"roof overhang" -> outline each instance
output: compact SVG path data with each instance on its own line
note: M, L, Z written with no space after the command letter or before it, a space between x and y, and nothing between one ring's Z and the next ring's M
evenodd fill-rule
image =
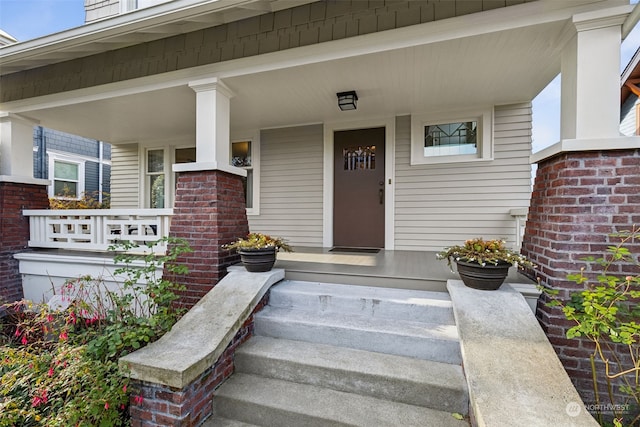
M312 2L316 0L174 0L169 2L115 16L61 32L0 48L0 75L3 75L99 53L202 29Z
M192 139L195 131L195 93L187 86L190 81L211 77L221 78L234 93L231 103L232 129L260 129L311 123L357 120L374 117L391 117L419 112L440 111L463 107L529 102L559 73L561 51L574 32L571 21L575 14L620 5L620 1L596 2L562 2L542 0L534 2L392 30L181 70L138 79L2 104L0 109L35 119L45 126L114 143L120 143L166 139ZM359 99L358 110L342 113L337 106L336 92L356 89Z

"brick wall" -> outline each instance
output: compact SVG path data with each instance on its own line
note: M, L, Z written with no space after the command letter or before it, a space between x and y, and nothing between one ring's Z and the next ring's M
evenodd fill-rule
M541 162L538 167L523 244L522 253L532 259L539 267L537 274L542 284L560 291L560 296L566 301L571 293L583 289L583 285L578 285L566 279L567 274L577 273L583 268L591 278L599 272L597 267L582 260L588 256L600 257L605 254L607 247L620 241L609 234L631 229L634 224L640 224L640 150L619 150L565 153ZM575 324L565 319L560 309L545 306L547 298L544 294L538 305L537 316L565 368L586 404L595 403L589 355L593 353L594 345L583 339L566 339L566 330ZM633 265L621 263L611 267L612 274L623 276L640 273ZM628 247L637 258L640 253L640 241ZM606 384L600 383L599 388L603 402L610 402L605 394ZM621 397L617 387L613 391Z
M190 307L199 301L226 273L226 267L238 261L237 254L222 250L221 246L249 233L244 194L241 177L221 171L182 172L178 176L174 212L171 222L170 233L172 237L185 238L189 243L194 252L180 257L177 262L186 265L190 271L188 275L178 276L165 273L165 277L175 282L185 284L187 289L182 295L181 302Z
M215 390L234 372L234 357L235 349L254 334L254 314L258 312L268 304L269 292L267 292L248 319L244 323L221 356L215 363L184 389L179 390L166 386L138 381L133 381L131 385L132 395L130 405L131 423L132 427L170 426L181 427L199 426L206 418L212 415L212 400L215 394Z
M316 2L253 17L197 31L191 32L64 62L3 76L0 80L3 89L0 95L0 103L127 80L182 69L295 48L464 15L526 2L528 0L492 1L439 1L383 0L367 1L329 0ZM109 8L117 8L116 0L89 0L87 7L87 18L98 19L104 15L93 18L93 14L106 12Z
M22 282L18 267L18 261L13 258L14 254L27 250L29 235L29 220L21 214L23 209L48 209L47 191L45 186L0 182L0 303L17 301L23 297Z

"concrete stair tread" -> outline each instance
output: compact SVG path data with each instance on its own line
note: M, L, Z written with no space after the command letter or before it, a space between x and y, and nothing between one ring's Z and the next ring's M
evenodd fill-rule
M321 313L303 310L267 306L260 312L255 315L255 334L263 336L313 342L376 352L399 355L456 364L461 364L461 357L457 329L455 325L429 323L335 313Z
M412 336L419 338L423 337L436 338L448 341L458 341L457 327L454 325L409 321L405 320L381 318L372 318L350 314L328 313L317 313L304 310L268 306L256 315L256 318L275 318L299 323L314 324L337 329L345 329L345 328L378 332L382 333Z
M269 305L282 308L291 307L314 311L343 313L348 312L353 314L430 322L454 324L453 314L451 301L447 293L443 292L424 291L364 286L357 286L312 282L285 280L272 288Z
M274 378L332 388L336 390L366 394L401 402L464 413L468 412L467 386L461 366L445 363L323 344L258 336L254 336L236 350L236 372L249 373Z
M437 410L338 391L320 387L251 375L236 373L224 383L217 392L214 401L214 412L224 417L236 419L265 426L296 427L303 425L307 427L326 426L356 426L371 427L395 426L412 427L437 426L441 427L456 426L468 426L468 422L456 420L451 413Z
M363 286L353 286L330 283L313 282L292 280L285 280L270 289L273 293L282 291L312 294L323 294L336 295L355 298L364 298L387 299L402 302L406 302L410 299L416 299L410 303L421 304L427 303L431 300L442 301L451 307L451 300L447 292L442 292L377 287Z
M260 427L253 424L249 424L241 421L233 420L225 418L217 417L213 416L215 417L211 417L203 423L201 427Z

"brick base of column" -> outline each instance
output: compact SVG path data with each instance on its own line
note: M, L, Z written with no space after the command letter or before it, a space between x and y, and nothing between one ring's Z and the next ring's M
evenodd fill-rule
M22 280L19 271L19 263L12 256L28 249L29 231L29 220L21 214L24 209L49 209L47 187L40 185L5 182L0 182L0 303L17 301L23 298Z
M185 238L194 251L179 258L178 263L186 265L190 271L188 275L178 276L165 272L165 277L169 280L186 285L187 289L182 294L181 303L189 308L199 301L226 273L226 267L240 260L237 255L221 249L222 245L245 236L249 233L244 192L241 177L218 170L180 172L177 179L176 197L170 231L171 237Z
M567 302L570 294L585 288L566 279L568 274L577 273L584 267L586 275L593 277L599 272L594 263L587 263L583 259L588 256L601 257L606 253L607 247L619 243L619 239L611 237L611 233L630 230L634 224L640 224L640 150L615 150L565 153L542 161L538 166L522 249L522 253L534 261L539 267L536 273L542 284L560 292L560 297ZM565 368L586 404L596 403L589 357L595 346L586 339L566 339L566 330L576 324L567 320L559 308L547 307L548 298L543 294L537 308L537 317ZM639 274L637 268L630 264L616 264L610 272L615 275ZM605 383L598 384L602 402L609 402ZM640 243L636 241L630 249L632 253L640 254ZM617 385L614 392L620 396Z

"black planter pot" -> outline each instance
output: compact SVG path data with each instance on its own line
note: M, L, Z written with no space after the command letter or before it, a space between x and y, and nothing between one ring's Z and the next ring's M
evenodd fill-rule
M242 263L248 272L265 272L271 270L276 260L276 247L269 247L271 248L251 249L238 249Z
M476 289L483 290L497 290L502 284L506 278L511 264L504 262L500 262L496 265L490 264L483 266L477 263L457 260L457 269L461 279L466 286Z

